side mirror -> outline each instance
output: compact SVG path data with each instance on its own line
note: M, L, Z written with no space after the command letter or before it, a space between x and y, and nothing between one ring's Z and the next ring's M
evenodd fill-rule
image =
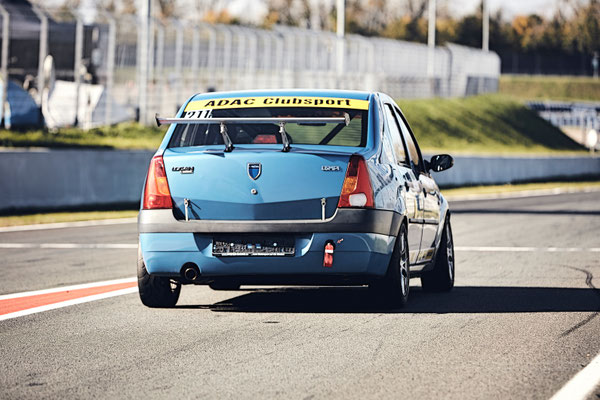
M446 154L442 154L440 155L436 155L432 157L427 166L429 170L436 172L444 171L452 167L454 163L453 159L450 155Z

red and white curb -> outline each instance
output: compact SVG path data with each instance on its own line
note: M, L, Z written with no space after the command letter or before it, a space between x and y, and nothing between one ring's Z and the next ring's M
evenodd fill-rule
M98 282L48 289L10 294L4 295L0 295L0 321L69 306L138 292L136 278L121 279Z

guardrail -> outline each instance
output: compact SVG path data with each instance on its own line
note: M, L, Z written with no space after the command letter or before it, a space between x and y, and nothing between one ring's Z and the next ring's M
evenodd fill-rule
M134 203L140 200L143 183L153 151L42 149L38 150L12 149L0 153L0 194L0 211L15 209L25 210L106 205L121 203ZM536 156L532 157L484 156L456 156L454 168L434 175L439 186L446 187L485 184L498 184L528 181L575 178L600 175L600 157L587 156Z
M553 101L539 102L541 101L531 101L526 103L527 107L532 110L537 112L539 116L548 121L553 125L560 128L565 127L578 127L583 130L587 130L591 129L600 130L600 103L557 102Z

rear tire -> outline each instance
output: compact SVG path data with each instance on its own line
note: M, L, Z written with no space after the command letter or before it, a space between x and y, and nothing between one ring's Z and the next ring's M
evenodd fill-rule
M171 308L175 306L179 297L181 289L181 283L172 279L149 274L146 269L144 261L140 251L138 251L137 273L138 281L139 295L142 302L145 306L153 308Z
M369 288L377 298L384 301L386 305L397 307L403 307L407 302L409 293L410 271L407 232L406 224L402 224L399 232L385 277L370 284Z
M433 292L438 292L449 291L454 287L455 269L455 262L452 232L449 215L446 220L440 244L437 253L434 268L430 271L424 272L421 277L422 287L424 291Z

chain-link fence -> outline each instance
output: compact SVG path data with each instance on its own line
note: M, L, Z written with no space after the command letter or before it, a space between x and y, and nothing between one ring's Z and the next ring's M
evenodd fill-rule
M8 41L7 74L27 90L41 107L45 123L51 127L77 124L85 128L135 119L151 124L155 113L172 116L181 104L192 94L203 91L266 88L333 88L383 91L397 98L464 96L497 91L501 63L496 53L455 45L446 45L430 51L426 45L387 39L348 35L341 41L334 33L281 26L268 30L232 25L196 24L180 20L151 19L148 27L135 15L98 14L96 23L84 25L76 14L74 22L56 22L54 10L19 10L4 4L4 15L9 15L8 29L3 29L2 41ZM337 56L340 45L342 57ZM53 63L46 59L52 55Z

